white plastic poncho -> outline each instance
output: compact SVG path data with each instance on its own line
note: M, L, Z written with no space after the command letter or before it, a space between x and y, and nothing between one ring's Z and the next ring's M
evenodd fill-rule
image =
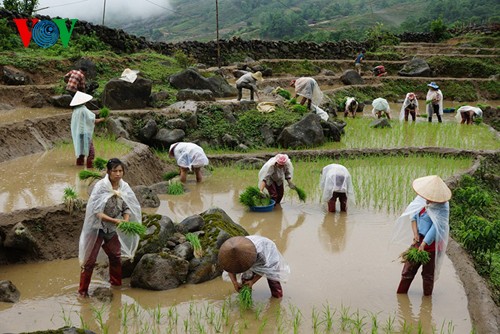
M274 156L267 161L260 170L258 176L258 186L261 186L260 185L266 176L274 171L275 165L277 161L277 156ZM289 158L288 160L284 167L287 172L289 173L291 178L293 179L293 166Z
M464 112L473 111L477 117L481 117L483 116L483 112L480 108L466 105L467 106L463 106L458 109L457 109L455 118L459 121L461 121L461 112Z
M401 121L403 121L404 120L405 110L412 102L409 98L410 93L409 92L406 96L401 108L399 119ZM418 100L415 95L414 103L415 107L415 111L417 111L419 109Z
M323 94L319 86L314 78L308 77L302 77L295 80L295 93L300 96L304 97L311 100L313 105L320 105L323 99Z
M351 112L350 107L351 104L354 103L357 105L358 104L354 97L348 97L346 101L345 106L344 112ZM356 110L355 111L356 113Z
M182 142L172 144L172 146L175 145L174 151L174 155L177 162L178 166L183 168L187 168L191 171L193 167L202 167L209 164L209 160L201 147L193 143Z
M88 156L89 152L90 144L93 134L95 126L95 121L96 115L82 104L73 108L71 123L71 131L74 147L76 157L83 155Z
M98 236L99 230L102 226L102 222L97 216L98 213L102 213L108 199L115 195L120 196L128 206L131 212L129 221L141 223L142 218L140 205L134 193L126 181L120 180L118 190L113 190L112 186L106 173L106 176L95 184L94 188L87 203L85 219L79 242L79 256L80 266L86 263ZM117 229L117 232L121 246L121 254L122 258L132 259L139 244L139 235L134 235L126 234Z
M439 114L442 115L444 111L443 108L443 95L440 89L437 90L429 89L426 96L426 102L434 100L436 97L439 98ZM428 117L431 117L434 111L433 112L432 102L428 104L427 105L427 111Z
M375 117L377 117L377 112L380 111L381 111L387 114L390 114L391 110L389 104L387 100L383 98L376 98L376 99L372 101L372 107L373 107L372 111L372 115Z
M436 231L436 234L434 242L436 247L435 270L434 280L437 280L439 276L441 266L447 249L449 234L449 203L429 203L422 197L417 195L415 199L410 203L402 215L397 219L394 233L393 242L409 245L412 243L413 234L411 226L411 220L414 215L417 214L425 207L427 212L431 219Z
M319 117L324 121L328 121L329 117L328 113L319 107L315 105L312 104L312 108Z
M355 203L355 198L354 189L351 176L347 168L339 164L332 164L325 166L322 170L320 178L320 188L322 192L322 201L327 202L331 199L333 191L334 192L346 193L350 202Z
M274 242L267 238L261 236L253 235L251 236L246 236L255 246L257 254L257 260L248 271L259 275L264 276L268 279L276 281L285 282L287 281L290 274L290 267L282 255L277 248ZM229 276L225 270L222 277L226 281L230 281ZM236 275L238 281L241 281L241 275L245 276L245 273L241 273Z

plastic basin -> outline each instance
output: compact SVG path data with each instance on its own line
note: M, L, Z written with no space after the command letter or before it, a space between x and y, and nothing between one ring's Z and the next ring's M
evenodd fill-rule
M269 200L271 201L270 205L266 206L258 206L250 207L250 210L256 212L269 212L273 210L275 205L275 201L273 199Z

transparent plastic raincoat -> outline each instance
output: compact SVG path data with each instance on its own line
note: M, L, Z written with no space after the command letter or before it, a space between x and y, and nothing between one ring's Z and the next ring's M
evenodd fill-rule
M304 97L311 100L313 105L319 106L323 99L323 94L319 86L314 78L308 77L302 77L295 80L295 93L300 96Z
M71 131L74 147L76 157L83 155L88 156L89 154L90 142L92 139L95 126L95 121L96 115L82 104L73 108L71 123Z
M201 147L193 143L185 142L180 142L172 144L174 151L174 156L177 162L178 166L183 168L187 168L191 171L193 167L202 167L209 164L209 160Z
M426 101L431 101L435 99L436 97L439 98L439 114L442 115L444 111L443 108L443 95L440 89L437 90L429 89L426 96ZM432 108L433 103L429 103L426 108L427 110L428 117L432 116L434 112L433 107Z
M413 201L408 206L402 215L397 219L394 233L393 242L408 245L412 243L413 235L411 225L411 220L414 215L417 214L425 207L427 212L431 219L436 231L435 242L436 255L435 262L435 266L434 281L438 279L441 266L447 249L449 234L449 203L429 203L422 197L417 195Z
M265 237L254 235L246 236L255 246L257 254L257 260L248 271L275 281L286 282L290 274L290 268L283 256L279 251L273 241ZM224 270L223 275L223 279L226 281L230 281L229 275ZM245 276L245 273L235 275L240 282L241 280L241 276Z
M474 112L475 116L479 117L483 117L483 112L479 107L475 107L466 105L467 106L463 106L457 109L455 117L457 121L461 122L461 112L465 112L472 111Z
M95 244L99 231L102 226L102 220L96 216L98 213L102 213L109 198L114 195L121 197L128 206L131 212L129 221L137 222L141 223L142 218L140 205L134 193L126 181L120 180L118 190L113 190L112 186L107 174L104 178L96 183L88 201L86 210L85 219L79 242L79 257L80 265L84 265L87 261ZM134 235L126 234L117 229L117 233L121 244L121 258L132 259L139 244L139 235ZM100 251L103 252L102 247Z
M351 176L347 168L339 164L331 164L324 167L321 174L320 179L320 188L322 192L322 202L327 202L331 199L333 191L334 192L346 193L349 201L354 204L355 202L355 198L354 189Z
M419 109L418 100L416 97L416 95L413 101L409 99L409 95L412 93L407 93L404 101L402 105L399 117L399 120L403 122L405 114L405 110L412 102L415 106L415 111L417 111Z

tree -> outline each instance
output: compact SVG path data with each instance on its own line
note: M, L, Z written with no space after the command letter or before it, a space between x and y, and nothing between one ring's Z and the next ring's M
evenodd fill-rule
M3 3L3 7L8 10L13 11L31 16L33 13L36 7L38 6L39 0L4 0Z

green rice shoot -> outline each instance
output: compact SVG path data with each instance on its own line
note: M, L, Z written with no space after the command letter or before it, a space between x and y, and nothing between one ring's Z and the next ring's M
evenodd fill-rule
M188 241L190 242L193 247L193 251L195 258L200 258L202 257L204 253L199 239L197 234L191 233L187 233L185 236Z
M65 204L68 211L70 215L76 210L80 210L83 206L83 202L82 199L78 198L78 194L77 193L72 187L67 187L64 189L63 196L63 203Z
M103 176L98 172L91 171L87 170L83 170L79 172L79 179L82 180L88 180L91 182L95 180L99 180L103 178Z
M181 195L185 192L183 184L180 182L176 181L170 183L167 188L167 194L172 195Z
M413 247L410 247L410 248L401 254L402 262L407 262L423 264L427 264L430 260L430 256L428 252L426 251L422 251L417 248Z
M296 186L295 187L295 191L296 191L300 201L305 202L307 197L307 196L304 190L303 189Z
M241 309L247 310L251 308L253 304L252 295L252 289L247 285L243 285L239 291L238 296L239 304Z
M101 171L105 170L107 165L107 160L104 160L106 159L100 157L96 157L93 162L93 167Z
M145 235L147 230L146 226L142 225L141 223L135 222L127 222L125 221L118 224L118 229L127 234L131 235L135 234L141 236Z
M99 118L105 118L109 116L110 112L109 108L105 107L104 107L100 109L99 114Z
M163 180L168 181L179 175L180 175L178 171L170 171L172 172L168 172L163 175Z
M250 208L253 207L264 206L268 206L271 202L269 196L265 195L263 196L258 187L254 186L250 186L246 188L244 192L240 194L239 199L240 203Z

